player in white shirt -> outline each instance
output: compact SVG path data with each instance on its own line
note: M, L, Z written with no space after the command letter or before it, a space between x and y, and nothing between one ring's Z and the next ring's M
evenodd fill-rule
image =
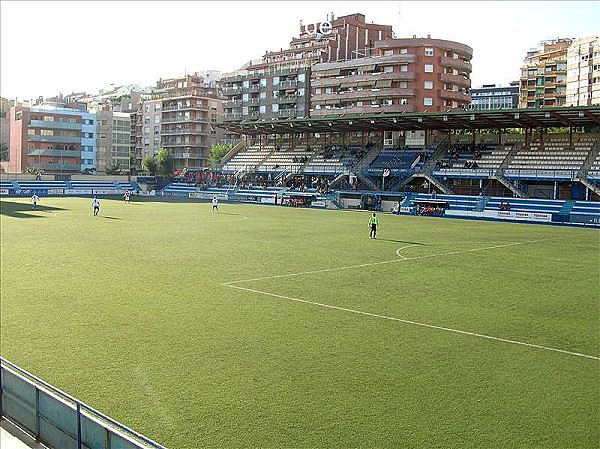
M218 214L218 198L214 195L211 202L212 206L212 210L214 214L215 211L216 210Z
M36 210L37 208L37 203L39 199L39 198L35 192L31 198L32 203L33 201L33 210Z
M98 199L95 195L92 202L93 210L94 217L95 216L97 216L99 212L100 204Z

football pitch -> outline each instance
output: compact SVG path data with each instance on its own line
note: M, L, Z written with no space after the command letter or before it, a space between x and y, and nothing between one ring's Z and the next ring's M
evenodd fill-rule
M313 448L595 448L600 447L600 231L596 229L462 220L381 214L377 240L368 239L368 213L220 203L217 215L206 202L171 202L133 198L132 204L102 198L99 216L93 217L90 198L42 198L37 212L25 198L1 200L1 355L67 393L171 449L208 447Z

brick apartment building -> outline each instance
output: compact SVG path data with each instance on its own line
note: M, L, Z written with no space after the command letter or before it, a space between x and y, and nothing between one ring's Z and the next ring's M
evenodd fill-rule
M428 38L414 38L410 39L386 39L374 42L372 56L340 62L314 64L311 69L311 116L324 116L333 114L348 113L352 114L364 112L372 113L425 112L438 112L444 110L466 108L470 102L470 81L472 49L466 45L455 42Z
M19 105L10 108L10 151L8 167L8 173L24 173L28 167L36 167L42 169L47 173L62 174L79 173L81 169L82 129L83 124L90 125L89 118L82 118L87 112L84 105L74 105L70 107L47 105L40 105L31 107Z

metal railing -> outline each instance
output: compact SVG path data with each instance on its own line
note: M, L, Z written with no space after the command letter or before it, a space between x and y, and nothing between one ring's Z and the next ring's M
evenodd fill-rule
M125 426L22 369L0 356L0 401L1 415L33 437L35 441L56 449L70 447L96 449L150 449L148 448L165 449L163 446Z

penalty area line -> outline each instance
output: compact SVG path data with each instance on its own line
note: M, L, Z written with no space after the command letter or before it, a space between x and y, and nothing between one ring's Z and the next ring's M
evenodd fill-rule
M435 325L372 313L353 309L296 298L258 290L229 284L221 284L225 286L243 291L259 294L301 303L340 311L365 316L417 326L432 329L485 339L515 345L538 349L553 352L600 361L600 357L560 349L493 336Z

